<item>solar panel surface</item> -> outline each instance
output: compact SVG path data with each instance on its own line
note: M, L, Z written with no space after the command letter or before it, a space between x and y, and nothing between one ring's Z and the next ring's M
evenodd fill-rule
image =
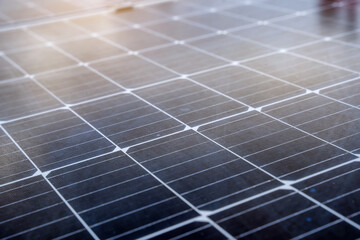
M99 0L84 1L54 0L9 1L0 0L0 239L355 239L360 239L360 40L360 0L251 0L180 0L154 4L145 0L128 10L114 11L106 7L110 3Z

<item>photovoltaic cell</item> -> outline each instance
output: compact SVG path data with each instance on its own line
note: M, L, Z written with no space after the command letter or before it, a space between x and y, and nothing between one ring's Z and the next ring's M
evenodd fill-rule
M316 90L323 87L334 84L357 77L358 75L354 73L334 67L288 54L284 53L280 53L260 58L244 63L244 65L289 82L311 90Z
M5 80L16 78L23 76L22 72L7 61L2 57L0 55L0 81Z
M353 44L360 45L360 40L359 33L357 32L351 32L350 34L346 34L343 36L341 36L335 39L339 40L349 43Z
M230 36L222 35L218 35L220 36L215 36L204 39L197 40L189 42L190 45L194 46L227 59L233 61L240 61L249 58L251 58L271 52L270 49L260 45L242 40Z
M230 66L227 67L192 76L191 78L198 82L229 96L253 107L258 107L295 96L305 92L305 90L289 84L276 80L253 71L248 70L238 66Z
M274 179L263 173L241 159L200 135L192 131L188 131L177 134L158 140L128 149L130 155L194 205L203 210L213 210L265 191L279 185Z
M357 157L324 142L294 128L262 114L251 112L211 124L205 126L199 129L202 133L248 160L277 177L287 180L295 180L342 163L346 161L351 161Z
M131 11L126 11L116 15L113 17L116 17L122 20L126 21L130 23L141 24L147 24L151 22L157 21L161 21L168 18L167 16L164 16L160 13L158 13L150 12L140 8L136 9L136 8Z
M127 147L145 141L181 130L185 127L182 124L135 97L127 94L122 94L120 95L80 105L73 108L77 113L94 126L101 132L121 147Z
M39 25L29 28L30 31L47 40L47 41L56 42L60 42L75 38L86 37L86 34L82 30L77 27L65 22L54 22L56 23L51 23L40 25Z
M188 5L181 2L177 3L179 4L174 4L170 2L165 2L165 3L158 5L150 6L147 8L153 11L166 15L179 15L193 13L201 11L201 8L200 8L193 6Z
M333 13L329 18L320 15L324 12L318 12L320 13L305 14L305 15L289 19L281 20L276 22L277 25L283 26L288 28L297 30L305 32L305 33L318 35L326 37L332 36L350 31L355 30L355 26L353 24L339 21L335 21L331 16L337 15ZM320 20L322 24L318 24Z
M46 13L45 13L38 9L29 6L22 2L18 1L16 1L16 5L2 3L1 6L1 12L8 21L9 22L19 22L34 19L38 19L42 18L47 17L50 15Z
M89 234L51 187L40 175L35 177L5 186L0 187L0 202L2 213L0 219L0 237L3 239L36 239L66 237L72 238L91 239Z
M243 19L237 18L235 17L222 12L216 12L212 13L207 13L199 15L191 16L184 19L188 20L193 22L197 24L201 24L205 26L210 27L214 29L223 30L244 26L250 24L251 24L251 22Z
M321 93L327 96L341 101L345 103L350 104L356 107L360 107L360 84L357 78L355 81L348 82L346 83L322 90Z
M332 224L341 223L341 220L298 194L287 191L277 191L263 196L256 199L229 209L214 215L212 219L237 238L246 239L256 239L260 238L269 239L284 239L308 237L310 240L312 237L310 231L320 229L324 226ZM359 231L348 225L344 224L345 225L341 232L334 233L337 238L345 237L352 239L359 236ZM349 231L343 231L345 227Z
M35 45L40 45L41 43L39 40L27 33L23 30L12 30L10 31L0 32L0 51L4 52L17 50L20 48L26 48L31 47Z
M134 88L170 79L177 77L177 74L170 71L145 60L139 57L135 56L125 56L97 62L90 65L92 67L96 70L108 77L114 81L127 88ZM123 66L123 68L118 68L118 66Z
M244 5L242 6L234 7L227 10L225 10L229 12L242 17L259 20L268 20L274 18L278 18L283 16L289 14L289 12L285 10L280 9L268 8L264 6L256 5Z
M126 52L99 39L95 38L87 38L85 39L76 40L64 43L58 45L59 47L67 52L71 52L72 55L81 61L86 62L92 61L97 59L106 58L118 55ZM98 49L95 51L89 51L89 49Z
M210 31L200 27L191 25L180 21L167 21L169 22L160 23L148 26L149 30L150 29L173 39L180 40L197 37L203 35L208 34L211 32Z
M161 109L187 124L191 126L194 126L220 118L228 116L240 111L245 111L248 109L241 104L231 100L221 95L215 93L207 89L197 85L189 81L180 79L182 80L173 81L141 90L135 91L135 93Z
M274 6L291 10L296 11L300 11L309 10L313 9L317 7L330 7L333 2L331 1L323 1L303 0L294 2L290 2L286 0L268 0L264 1L264 3L269 5L270 6Z
M0 85L0 120L4 121L33 114L44 111L63 106L62 104L55 99L48 93L31 80L29 79L21 79L14 82L5 82Z
M67 110L59 110L57 111L32 117L28 119L24 119L4 124L4 128L9 132L19 145L33 161L42 171L46 171L98 155L104 153L113 151L115 147L98 133L75 115Z
M340 221L340 222L331 224L331 226L326 228L322 228L318 231L312 234L308 237L306 238L311 239L317 239L322 238L326 239L330 238L347 239L351 239L359 237L359 232L358 230L347 223L343 221Z
M305 193L345 216L358 224L360 223L360 213L358 208L359 204L359 180L358 182L359 174L359 161L337 168L333 170L308 179L293 186ZM352 182L352 184L342 184L345 182Z
M49 179L60 192L94 231L101 238L131 239L140 237L152 232L177 223L197 216L197 214L188 206L132 160L120 153L114 153L101 157L95 158L84 164L82 163L55 171L50 174Z
M109 39L113 42L120 45L125 47L133 51L137 51L140 50L170 43L170 41L164 38L157 36L155 36L142 30L138 29L128 29L126 30L110 33L103 36L108 39ZM145 43L144 39L146 39Z
M156 62L170 69L175 71L180 74L188 74L197 72L211 68L219 66L224 64L225 62L221 60L190 48L182 45L175 45L173 46L145 52L144 51L143 55ZM180 61L183 64L179 64Z
M320 11L321 16L334 20L338 22L343 22L352 25L355 29L357 26L357 17L360 12L360 9L356 2L351 2L346 6L341 7L340 3L337 7L336 4L332 4L336 6L335 7L325 8L324 9Z
M208 4L205 6L212 7L229 7L234 5L238 5L240 3L236 0L184 0L184 2L191 4L198 7L203 7L205 3L206 4Z
M17 64L29 74L33 74L52 70L58 68L66 67L75 64L75 61L62 54L55 50L49 47L39 47L41 48L36 48L17 52L8 54L8 57Z
M314 94L311 94L306 96L300 97L295 100L290 100L264 109L265 112L277 118L325 140L355 153L359 153L359 120L360 110L352 107Z
M39 0L33 0L33 3L38 4L44 9L53 13L57 13L72 12L79 9L79 7L66 1L61 1L53 3L47 2L49 1Z
M0 172L0 185L20 179L33 175L36 171L35 167L31 163L22 153L16 146L2 130L0 130L0 165L1 163Z
M68 104L72 104L111 94L122 91L123 89L108 81L102 77L95 73L84 67L75 67L49 73L41 74L35 77L37 80L64 102Z
M321 43L321 49L319 44L314 44L295 50L295 52L299 53L306 56L332 64L346 68L355 71L360 71L359 56L360 52L359 48L334 42L327 42L325 43Z
M151 240L173 239L201 239L226 239L222 234L215 229L215 228L208 224L199 222L194 222L181 227L180 227L176 229L160 235L150 239L153 239Z
M317 38L293 31L275 27L271 25L269 26L263 25L265 26L259 26L251 28L248 28L233 32L232 34L242 38L248 39L262 44L281 49L285 49L291 47L309 43L316 40Z
M88 31L95 32L95 33L100 32L104 32L117 30L122 28L126 28L127 24L122 22L115 18L106 16L102 14L98 14L98 15L87 16L79 18L74 19L70 21L71 23L76 25Z
M205 3L206 4L208 4L205 6L212 7L228 7L237 5L240 3L236 0L184 0L188 3L196 5L194 6L203 7ZM240 4L242 4L241 2Z
M5 16L4 15L0 15L0 24L2 25L7 23L7 20Z

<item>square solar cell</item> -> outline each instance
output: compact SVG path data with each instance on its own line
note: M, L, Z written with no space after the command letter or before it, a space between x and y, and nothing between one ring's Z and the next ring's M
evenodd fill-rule
M43 43L42 42L23 30L9 30L11 31L6 31L0 32L0 51L6 52L7 51L17 50L23 48L28 48L35 45L39 45Z
M252 41L258 42L258 43L281 49L284 49L295 46L308 43L317 40L317 38L300 33L271 26L258 26L250 28L243 29L238 31L232 32L232 34L242 38L248 39Z
M49 179L64 197L68 201L100 239L114 238L119 239L135 239L161 229L198 216L194 211L169 190L153 177L128 157L120 153L112 153L89 161L57 170L50 173Z
M226 62L217 58L208 55L201 52L182 45L175 45L163 48L142 53L143 55L156 62L181 74L188 74L197 72L225 64Z
M264 109L265 112L277 118L325 140L354 153L360 153L360 130L360 110L344 104L313 94L308 95L284 102Z
M290 12L286 10L282 9L268 8L265 6L261 6L256 4L250 5L244 5L236 7L231 8L227 10L226 11L234 14L241 17L248 18L256 20L261 20L263 21L281 17L289 14Z
M12 64L6 60L0 55L0 81L5 80L16 78L20 77L24 75L21 71Z
M125 147L178 131L185 128L182 124L135 97L127 94L123 94L116 96L80 105L72 108L87 121L89 122L110 139L121 147Z
M325 89L320 92L320 93L332 98L336 99L359 108L360 106L360 79L356 79L356 80L348 82Z
M236 0L184 0L187 1L189 3L198 5L198 6L202 7L206 6L209 7L229 7L239 5L245 4L243 2Z
M0 205L2 212L0 219L0 237L3 239L37 239L56 238L93 239L80 222L45 180L40 175L32 178L0 187Z
M6 18L1 12L0 10L0 25L4 25L8 23L9 23L9 19Z
M36 171L36 169L31 163L16 146L6 134L0 129L0 185L4 184L24 178L33 175Z
M187 80L178 80L135 91L135 93L156 106L180 120L189 125L194 126L235 114L239 112L246 111L248 108L243 105L232 100L224 96L217 94L210 90L200 86Z
M308 237L310 239L319 232L324 230L331 231L332 225L339 223L343 223L339 218L298 194L288 191L275 191L255 199L218 213L210 217L218 224L238 239L300 239ZM347 224L343 224L334 235L341 239L345 237L352 239L359 237L360 231Z
M67 1L63 0L54 1L38 0L32 0L32 2L41 8L46 10L52 13L58 14L71 13L81 9L75 4L73 4Z
M97 132L68 110L59 110L52 112L4 124L3 126L37 166L43 171L48 171L52 169L76 162L105 153L110 152L116 148Z
M357 28L358 21L357 17L360 13L360 8L358 5L358 1L350 1L346 4L342 4L340 3L336 4L336 2L332 4L334 6L332 7L326 7L319 12L319 14L324 17L322 18L327 18L332 20L334 21L347 23L352 26L353 26L354 30ZM331 1L327 3L331 5ZM324 1L325 3L328 1Z
M146 9L166 15L182 15L199 12L201 11L201 8L198 8L189 4L184 3L180 2L175 3L176 2L171 2L168 2L157 4L153 6L150 6Z
M137 146L129 149L129 154L163 181L198 208L204 210L213 210L235 202L252 196L280 185L280 183L226 150L197 133L193 131L186 131L171 136Z
M336 35L344 33L348 31L355 30L355 26L351 24L344 22L336 21L330 18L325 17L321 17L321 13L306 14L293 18L286 19L278 21L274 24L276 24L292 29L305 32L306 33L327 37Z
M165 69L136 56L126 56L122 57L119 57L107 60L100 61L92 64L90 66L119 84L127 88L134 88L170 79L177 77L177 75Z
M358 47L360 44L360 32L356 31L357 32L351 32L348 34L342 35L339 37L335 39L338 40L343 41L348 43L357 45Z
M257 112L251 112L201 127L199 130L205 135L253 163L275 176L285 180L297 180L315 173L324 169L332 167L357 158L355 156L293 128L276 120Z
M72 104L76 103L111 94L122 91L123 89L110 82L97 74L84 67L75 67L54 72L37 75L36 79L48 89L63 101L68 104Z
M4 16L12 22L19 22L23 21L36 20L45 17L49 17L50 13L39 10L32 6L27 5L25 2L16 1L12 1L11 5L10 2L6 0L6 4L2 4L1 7L1 12L2 12Z
M206 13L204 14L187 17L184 19L194 22L195 24L199 24L219 30L224 30L238 27L247 25L252 23L250 21L234 17L235 16L230 16L223 12L214 12L216 13L209 12L211 13Z
M33 74L52 70L76 64L76 62L59 52L50 47L43 47L39 48L35 48L28 50L18 52L14 53L8 54L9 59L10 58L23 69L30 74Z
M330 66L312 61L285 53L280 53L273 55L264 57L243 63L246 66L289 82L311 90L315 90L334 84L357 77L357 74Z
M332 1L324 1L304 0L293 1L283 0L267 0L263 2L268 5L274 7L283 8L296 11L314 10L320 7L324 7L329 6L334 2Z
M307 46L294 50L295 52L317 60L343 67L355 71L360 71L360 48L334 42L321 42L323 43L318 43Z
M63 106L60 102L59 102L43 89L35 83L29 79L22 79L14 81L5 82L0 85L0 121L4 121L33 114Z
M148 29L152 30L170 38L178 40L182 40L186 39L193 38L203 35L209 34L212 32L211 31L201 27L192 25L185 22L170 20L172 21L163 22L152 25L147 26Z
M206 240L217 239L221 240L221 239L225 240L226 239L224 235L223 235L217 230L209 224L202 222L194 222L165 233L149 239L154 240L176 239L182 239L186 238L191 239L201 239Z
M110 40L115 43L134 51L136 51L148 48L156 47L160 45L164 45L170 43L170 41L164 38L146 32L140 29L127 29L129 30L120 31L104 35L104 37Z
M238 61L259 56L271 52L270 49L260 45L225 35L219 35L211 37L194 41L190 41L189 44L211 53L222 57L232 61Z
M269 77L237 66L231 66L192 76L191 78L198 82L249 105L253 107L259 107L289 98L305 92L305 90Z
M325 172L305 180L293 186L305 193L339 213L360 225L359 199L360 199L360 184L359 178L360 174L360 163L359 161Z
M125 51L108 43L97 38L88 38L84 39L80 39L64 43L58 44L59 47L69 54L84 62L87 62L118 55L126 53ZM97 51L93 51L94 48Z
M55 42L61 42L69 40L69 39L85 37L86 36L86 32L81 30L81 29L66 22L56 22L52 23L38 25L30 28L28 29L48 41Z
M158 21L160 21L168 17L161 15L163 14L151 12L146 10L148 8L136 8L138 9L133 9L130 11L125 11L120 13L122 14L113 15L113 17L116 17L124 21L126 21L130 23L141 24L147 24L151 22Z
M334 239L338 238L339 239L355 239L359 237L360 233L358 229L352 226L344 221L336 221L338 222L334 222L328 227L322 227L317 231L313 233L309 234L309 238L316 239L322 239L320 238L329 239L334 238Z
M99 15L94 15L77 18L71 20L71 23L73 23L79 26L88 31L95 32L104 32L118 30L127 27L127 24L115 18L110 14L97 14Z

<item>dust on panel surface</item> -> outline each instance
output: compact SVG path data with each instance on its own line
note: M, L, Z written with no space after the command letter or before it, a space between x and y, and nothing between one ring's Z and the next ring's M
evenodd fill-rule
M179 0L153 4L151 0L133 0L131 9L124 1L82 0L47 0L13 1L0 0L0 239L342 239L358 239L360 235L360 75L360 0ZM116 11L110 6L127 7Z

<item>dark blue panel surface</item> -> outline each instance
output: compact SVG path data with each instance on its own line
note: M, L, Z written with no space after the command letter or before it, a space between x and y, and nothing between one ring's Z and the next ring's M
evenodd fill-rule
M183 0L179 1L125 0L52 0L0 1L0 239L143 239L332 239L360 239L359 165L360 149L360 36L360 0Z

